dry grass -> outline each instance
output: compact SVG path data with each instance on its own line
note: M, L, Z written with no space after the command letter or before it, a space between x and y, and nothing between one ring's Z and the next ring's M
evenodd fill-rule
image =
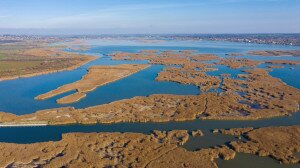
M32 68L37 66L41 64L43 62L41 61L0 61L0 72L3 71L19 71L24 70L28 68Z
M93 57L60 51L58 48L50 47L46 47L38 46L40 47L29 45L21 45L16 44L12 45L8 45L6 46L0 45L0 80L12 79L20 77L28 77L37 75L50 73L65 70L70 70L80 66L96 58Z

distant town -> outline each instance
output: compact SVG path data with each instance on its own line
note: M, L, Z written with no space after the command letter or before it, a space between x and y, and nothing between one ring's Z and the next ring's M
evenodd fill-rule
M20 41L31 40L42 40L40 41L47 40L49 43L49 40L56 41L56 40L69 39L81 38L82 39L91 39L106 38L110 37L117 38L136 37L159 40L163 40L167 39L174 40L202 40L221 41L238 42L249 43L266 44L283 45L300 46L300 34L155 34L151 35L143 34L130 34L108 35L110 34L102 35L70 35L66 36L58 35L60 36L50 35L16 35L4 34L0 36L0 43L8 43Z

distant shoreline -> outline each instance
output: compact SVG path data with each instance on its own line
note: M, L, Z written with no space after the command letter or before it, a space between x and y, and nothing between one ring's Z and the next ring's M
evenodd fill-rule
M103 34L99 35L95 34L86 35L82 34L72 35L54 35L56 34L50 35L29 35L25 33L16 35L12 34L0 34L0 45L2 40L4 42L14 41L33 40L49 38L55 39L55 41L59 41L63 40L65 41L70 40L74 40L74 38L84 39L86 40L91 39L114 38L114 37L121 38L128 38L132 37L141 38L145 38L145 37L149 40L162 40L166 39L185 40L200 40L219 41L238 42L247 43L264 44L277 45L300 46L300 33L172 33L174 34L166 33L160 33L152 34L154 33L147 34L143 33L137 34Z

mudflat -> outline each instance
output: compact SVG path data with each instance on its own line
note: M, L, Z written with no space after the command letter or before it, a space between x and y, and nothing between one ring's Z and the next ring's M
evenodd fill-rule
M115 81L126 77L144 69L149 67L150 65L125 64L124 64L123 65L109 66L93 66L88 68L88 73L80 80L70 84L64 85L56 89L41 95L38 96L34 99L41 100L42 100L50 98L63 93L75 90L77 92L76 93L66 96L57 100L57 103L61 104L65 104L72 103L78 101L86 96L86 93L91 91L97 88L98 87Z

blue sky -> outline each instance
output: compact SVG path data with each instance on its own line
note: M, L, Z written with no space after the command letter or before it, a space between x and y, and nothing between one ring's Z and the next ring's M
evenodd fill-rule
M300 33L300 0L0 0L0 33L15 32L79 34L107 33L111 34L116 33L276 33Z

